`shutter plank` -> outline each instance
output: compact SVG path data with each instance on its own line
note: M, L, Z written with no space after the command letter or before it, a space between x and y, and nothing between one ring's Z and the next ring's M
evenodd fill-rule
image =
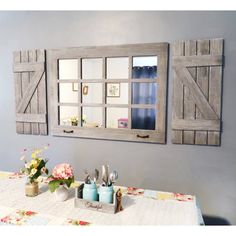
M195 104L190 93L190 91L188 87L186 86L184 86L184 119L190 120L194 120L195 118ZM196 45L196 41L192 40L185 42L185 55L188 56L196 55L196 51L197 49ZM183 143L188 144L194 144L195 131L183 131ZM196 81L196 68L188 68L190 74L191 74L195 81Z
M209 71L209 67L200 67L198 68L197 69L197 83L201 89L206 98L208 99L208 83ZM209 40L199 40L197 43L197 48L198 46L197 53L199 55L205 55L209 54ZM207 143L207 132L205 131L196 131L195 138L195 144L206 145ZM196 107L196 119L200 119L204 118L204 114L201 113L199 107Z
M41 80L38 86L38 97L40 98L38 102L38 112L41 114L46 114L47 112L47 108L46 101L47 97L46 90L46 81L45 72L44 72ZM45 51L43 50L37 50L37 62L45 62ZM47 135L47 122L45 123L39 123L39 133L42 135Z
M220 121L218 120L202 120L198 119L194 120L176 119L174 121L173 119L172 125L173 129L179 130L200 130L219 131L220 129Z
M173 77L174 75L173 85L173 89L172 112L172 119L177 119L175 118L182 119L183 117L183 85L182 83L178 78L177 76L174 72ZM180 42L175 42L173 45L173 55L176 56L184 56L184 48L185 46L183 41L178 41ZM183 131L172 130L172 143L181 144L183 143Z
M38 114L38 94L37 87L31 99L31 104L30 102L31 108L31 114ZM32 62L36 62L36 51L34 50L30 50L29 53L29 62L32 63ZM37 123L31 123L32 130L32 134L36 134L35 135L39 134L39 128ZM30 82L32 83L33 76L35 72L30 72Z
M30 80L29 79L29 72L22 72L22 93L24 94L27 90ZM24 122L23 125L24 123L24 134L31 134L31 124L29 123ZM29 58L28 56L28 52L29 51L26 50L22 51L22 56L21 61L24 62L28 62ZM31 112L30 109L30 102L27 106L25 113L27 114Z
M220 67L210 67L209 82L209 102L212 107L215 111L217 115L221 118L221 98L222 90L221 92L222 84L222 67L218 66ZM210 41L210 51L211 55L219 55L223 54L223 39L214 39ZM220 145L220 132L215 132L209 131L208 134L208 144L211 145Z
M179 80L182 81L183 84L188 87L191 95L198 108L199 111L204 119L218 119L218 117L215 112L210 105L206 97L203 93L202 89L200 87L194 80L186 67L174 68L175 73L178 77Z
M22 96L22 82L21 73L14 73L15 87L15 106L17 107L20 100L21 100ZM20 63L21 61L21 52L19 51L17 51L13 53L13 59L14 63ZM24 129L23 124L22 122L16 122L16 131L17 133L22 134L24 133Z

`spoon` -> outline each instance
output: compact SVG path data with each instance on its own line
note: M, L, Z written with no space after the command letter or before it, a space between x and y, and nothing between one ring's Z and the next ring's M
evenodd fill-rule
M95 184L98 179L99 177L99 172L96 168L94 174L94 179L93 177Z
M117 171L114 171L110 173L109 178L109 186L110 186L115 183L118 178L118 174Z

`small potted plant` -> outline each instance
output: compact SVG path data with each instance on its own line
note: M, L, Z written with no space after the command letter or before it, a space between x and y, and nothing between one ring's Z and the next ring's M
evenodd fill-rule
M73 126L78 126L78 117L75 116L70 118L71 124Z
M66 163L62 163L54 167L53 172L52 170L52 175L49 176L49 183L48 183L50 191L55 193L56 200L59 201L64 201L68 198L69 192L68 194L68 190L73 182L74 182L74 176L72 166Z
M97 201L98 199L98 194L97 190L96 181L98 180L99 174L99 172L96 168L94 174L93 179L91 176L88 172L89 171L85 170L85 178L83 192L83 199L90 201Z
M24 155L20 158L25 164L23 168L19 171L27 176L27 181L25 187L25 194L30 197L37 196L39 193L38 179L41 175L48 174L48 169L46 168L46 164L48 161L48 159L44 159L43 156L43 152L47 149L49 145L47 145L39 149L24 149L23 154ZM30 158L32 159L27 161L29 151L31 153Z

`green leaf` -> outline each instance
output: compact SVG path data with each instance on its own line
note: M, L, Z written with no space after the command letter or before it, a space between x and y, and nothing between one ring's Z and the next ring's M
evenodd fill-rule
M52 193L53 192L59 187L60 183L60 181L58 180L52 180L54 181L50 181L48 185L49 185L49 189Z

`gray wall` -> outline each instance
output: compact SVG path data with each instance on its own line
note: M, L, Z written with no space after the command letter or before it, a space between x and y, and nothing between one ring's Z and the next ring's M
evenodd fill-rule
M49 165L51 169L56 163L67 162L72 164L78 177L82 178L84 168L100 168L103 163L109 163L111 167L117 170L120 175L119 184L146 188L195 194L200 202L203 213L211 216L224 218L232 224L236 224L236 128L235 124L236 118L235 104L236 98L236 27L236 12L0 12L0 130L1 134L0 147L0 170L17 171L21 166L19 159L20 151L25 147L42 145L49 142L51 147L47 154L50 159ZM185 39L224 37L225 41L225 47L226 63L224 73L223 106L223 117L224 129L222 135L222 147L213 147L178 145L171 144L171 112L172 74L171 69L169 75L168 116L168 139L166 145L148 144L55 137L50 136L45 137L21 135L16 135L15 128L14 84L12 70L12 51L19 49L42 48L46 49L67 47L137 43L160 42L164 41L172 43L174 40Z

